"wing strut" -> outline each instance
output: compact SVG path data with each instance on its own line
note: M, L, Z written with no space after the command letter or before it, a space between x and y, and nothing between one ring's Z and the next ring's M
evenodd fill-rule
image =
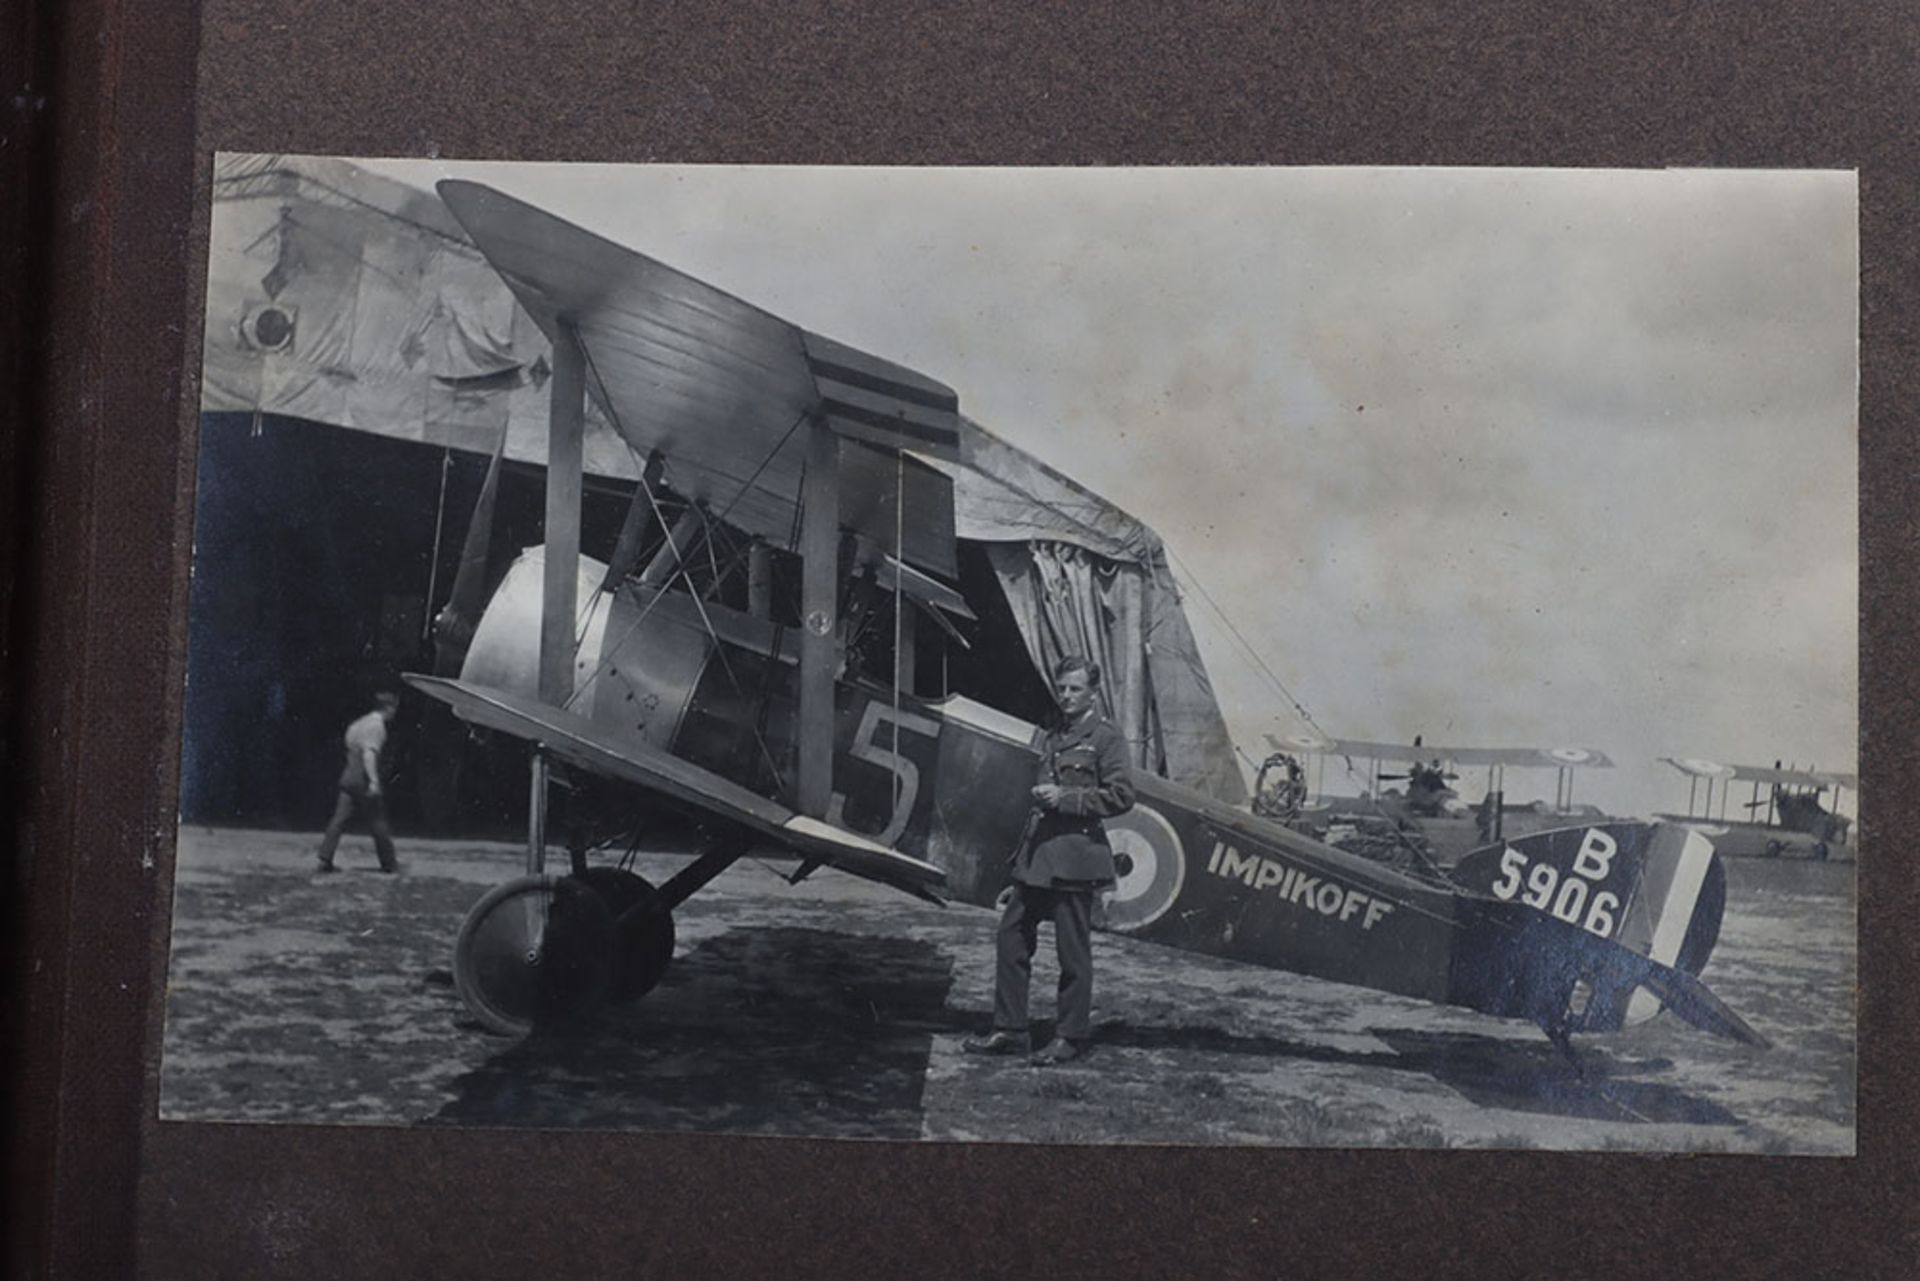
M573 695L577 585L581 522L585 388L585 358L572 323L561 317L556 325L553 343L544 523L545 547L538 687L541 701L560 709L568 705ZM549 772L546 753L536 746L530 762L527 868L530 875L544 871Z
M797 811L811 818L826 817L832 789L833 692L835 672L839 565L839 440L825 418L816 414L807 424L807 455L802 487L802 586L799 691Z
M540 648L539 689L541 700L555 707L565 707L572 696L581 506L585 384L585 360L574 327L563 319L557 327L553 348L545 513L544 595Z

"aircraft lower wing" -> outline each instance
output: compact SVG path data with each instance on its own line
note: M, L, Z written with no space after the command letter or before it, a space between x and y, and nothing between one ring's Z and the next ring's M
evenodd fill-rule
M462 719L536 743L554 755L593 773L627 782L741 826L790 849L807 859L940 903L946 875L939 868L832 825L799 814L728 779L635 738L623 736L574 713L521 696L452 679L411 674L404 678L416 689L450 706Z

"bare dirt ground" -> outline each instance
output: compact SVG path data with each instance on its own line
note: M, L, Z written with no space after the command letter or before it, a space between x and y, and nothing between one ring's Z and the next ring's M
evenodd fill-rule
M1584 1078L1532 1026L1098 935L1095 1054L1053 1070L963 1055L959 1042L990 1021L993 915L977 907L934 908L830 871L791 887L778 874L789 866L744 860L679 909L677 959L657 990L564 1036L495 1037L468 1020L447 972L460 918L486 887L519 874L521 852L488 843L402 842L403 875L377 876L364 838L348 838L336 876L312 874L311 835L187 828L180 835L160 1110L165 1119L598 1128L951 1140L1851 1153L1855 1130L1855 933L1852 865L1732 861L1728 915L1705 980L1775 1045L1754 1052L1662 1017L1618 1035L1580 1039ZM1050 1013L1054 971L1045 934L1035 972L1035 1014ZM685 860L645 854L637 870L660 881Z

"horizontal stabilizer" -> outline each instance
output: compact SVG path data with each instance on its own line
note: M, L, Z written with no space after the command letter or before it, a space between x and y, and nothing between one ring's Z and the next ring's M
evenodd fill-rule
M1691 1025L1711 1033L1730 1038L1758 1049L1771 1049L1771 1043L1748 1024L1698 979L1684 971L1649 962L1649 971L1641 984L1658 997L1665 1006Z
M1677 964L1668 964L1636 949L1631 939L1610 938L1583 923L1575 923L1516 899L1503 901L1495 897L1463 896L1465 932L1456 950L1449 1000L1496 1016L1528 1018L1551 1032L1613 1032L1633 1019L1622 1018L1637 1000L1644 1001L1648 1018L1664 1007L1694 1027L1761 1049L1770 1044L1683 966L1704 964L1706 949L1681 946ZM1710 911L1717 925L1718 906Z
M592 773L626 782L744 828L808 858L937 903L946 878L940 868L853 833L801 815L726 778L640 740L573 713L523 696L444 678L410 674L404 678L422 692L448 705L464 720L538 744L567 762Z

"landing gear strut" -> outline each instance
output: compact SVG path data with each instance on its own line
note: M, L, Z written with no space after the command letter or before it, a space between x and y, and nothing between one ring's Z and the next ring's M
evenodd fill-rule
M513 1036L586 1015L605 1003L636 1000L655 987L671 963L675 942L672 910L743 855L748 842L732 833L722 833L703 854L660 887L620 866L586 866L584 844L570 842L571 876L554 876L545 872L546 789L549 781L544 756L534 754L527 874L488 891L467 914L456 939L452 964L456 988L472 1015L491 1030Z
M659 889L638 874L619 868L599 865L576 873L574 878L595 891L611 913L616 938L614 972L608 995L614 1003L635 1000L649 992L665 973L673 955L675 932L672 916Z
M1585 1065L1579 1056L1571 1040L1570 1028L1565 1021L1543 1022L1542 1028L1551 1043L1566 1059L1578 1080L1587 1081L1587 1074Z
M615 920L598 892L574 879L534 873L496 886L478 901L462 923L454 948L453 971L456 988L470 1012L489 1029L508 1035L523 1035L539 1023L562 1022L599 1006L613 981L616 934Z

